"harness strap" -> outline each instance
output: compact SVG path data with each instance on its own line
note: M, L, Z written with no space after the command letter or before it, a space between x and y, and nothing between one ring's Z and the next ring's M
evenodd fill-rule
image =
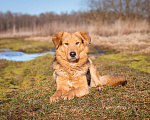
M86 74L87 82L90 87L91 80L91 77L90 70L89 68Z

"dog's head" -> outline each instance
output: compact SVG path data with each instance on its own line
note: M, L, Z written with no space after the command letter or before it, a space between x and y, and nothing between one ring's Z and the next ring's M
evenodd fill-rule
M54 35L52 39L56 47L56 52L59 51L64 54L66 59L70 62L74 62L78 61L81 56L80 54L84 51L85 54L89 53L88 52L87 44L90 44L91 43L91 39L89 35L85 32L84 31L80 31L73 33L62 32L64 31L60 32L58 32L58 33ZM86 50L86 51L83 50L87 49Z

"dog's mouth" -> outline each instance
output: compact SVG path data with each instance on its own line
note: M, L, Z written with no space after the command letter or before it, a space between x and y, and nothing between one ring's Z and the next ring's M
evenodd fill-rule
M70 62L77 62L79 58L76 52L74 51L70 52L69 51L68 60Z
M78 58L76 57L71 57L67 60L69 60L69 62L78 62Z

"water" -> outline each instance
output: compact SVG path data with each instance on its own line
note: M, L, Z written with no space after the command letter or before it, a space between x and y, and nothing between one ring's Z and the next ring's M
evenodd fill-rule
M14 52L9 49L0 49L5 51L4 52L0 52L0 59L4 59L14 61L29 61L34 59L40 56L43 56L47 54L54 54L54 52L39 53L32 54L28 54L21 52Z
M34 59L40 56L43 56L47 54L53 54L51 55L55 54L55 52L51 52L41 53L28 54L21 52L14 52L9 49L0 49L5 51L4 52L0 52L0 59L4 59L12 61L29 61ZM100 56L106 54L102 52L100 52L96 54L89 54L89 56Z

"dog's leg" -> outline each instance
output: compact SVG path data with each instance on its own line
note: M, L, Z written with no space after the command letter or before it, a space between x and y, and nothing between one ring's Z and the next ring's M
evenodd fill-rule
M68 83L67 85L65 81L64 82L64 77L57 76L56 82L57 84L57 89L54 95L50 97L50 102L57 102L61 96L70 90L69 85L68 87Z
M81 97L89 93L89 88L87 83L86 76L84 75L81 77L81 76L77 78L79 78L77 82L76 80L76 82L72 84L72 89L67 92L66 94L62 95L62 99L67 100L69 100L75 97Z
M61 96L63 91L61 90L57 90L54 95L50 97L50 102L52 103L53 102L57 102Z
M81 87L77 88L72 89L65 94L61 97L63 100L69 100L75 97L81 97L88 94L89 92L89 90L85 88Z
M103 87L100 81L99 75L96 69L96 68L90 59L89 58L90 63L90 67L91 79L91 87L95 87L100 90L104 88Z

